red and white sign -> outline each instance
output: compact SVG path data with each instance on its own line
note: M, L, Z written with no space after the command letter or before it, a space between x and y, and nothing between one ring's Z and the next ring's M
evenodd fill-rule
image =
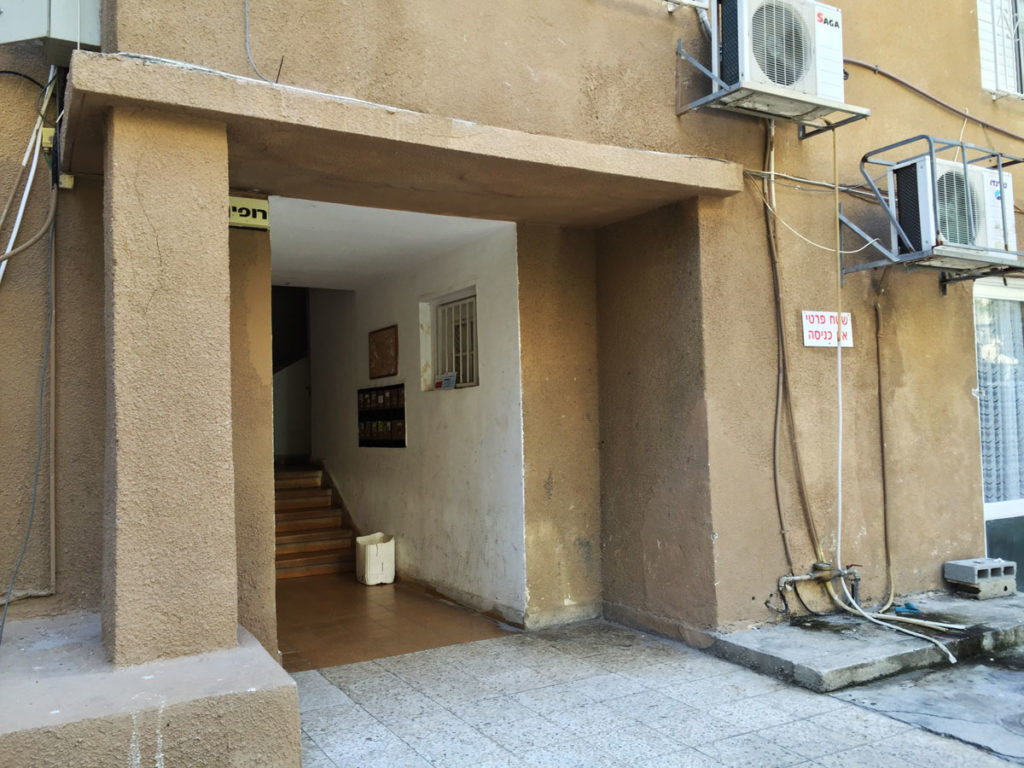
M841 345L845 347L853 347L853 342L851 313L842 313L841 330L837 318L837 313L825 311L802 311L803 331L804 346L817 347L836 347L837 338L842 338Z

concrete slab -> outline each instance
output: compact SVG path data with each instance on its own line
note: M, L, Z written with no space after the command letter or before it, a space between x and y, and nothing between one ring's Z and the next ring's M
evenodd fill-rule
M78 613L58 617L8 622L0 660L0 765L99 766L127 764L186 765L265 765L298 766L300 755L297 690L293 681L250 634L239 627L237 648L117 668L106 659L100 637L100 620L98 614ZM67 745L73 745L74 761Z
M790 623L730 633L715 633L711 650L719 656L818 692L828 692L910 671L949 664L945 654L932 643L880 627L856 616L842 614L796 620ZM1024 642L1024 595L985 601L967 599L943 593L913 598L921 613L920 618L965 625L969 629L945 634L931 633L958 657L964 659L1016 646Z
M839 699L867 708L917 727L987 749L1003 758L1024 765L1024 649L1019 648L993 655L985 655L956 666L937 670L920 670L834 694Z

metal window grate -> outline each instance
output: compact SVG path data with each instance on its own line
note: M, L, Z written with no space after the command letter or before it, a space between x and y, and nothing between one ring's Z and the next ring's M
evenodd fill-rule
M478 385L477 323L476 318L476 296L471 296L461 299L441 304L437 308L437 354L438 375L456 373L456 387Z

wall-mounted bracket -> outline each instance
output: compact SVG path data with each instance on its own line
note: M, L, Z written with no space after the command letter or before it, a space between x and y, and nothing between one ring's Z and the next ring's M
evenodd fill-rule
M764 82L748 82L744 80L730 84L721 78L721 59L719 53L722 47L721 18L721 0L667 0L668 5L689 5L707 11L707 28L711 58L710 66L706 66L686 50L681 39L677 41L677 77L676 110L677 116L706 107L712 107L762 119L768 118L798 124L800 140L835 130L869 116L870 110L801 93L797 90ZM682 88L685 81L683 67L688 64L710 80L711 93L690 101Z
M940 283L944 293L946 284L1024 270L1024 251L989 248L972 245L939 242L926 248L917 247L900 220L895 189L882 191L871 168L884 170L877 178L888 177L890 169L922 159L931 164L933 221L941 221L938 206L938 176L935 165L936 155L951 154L964 170L964 179L971 165L996 171L998 188L1003 189L1004 168L1021 163L1024 159L960 141L944 140L925 135L920 135L866 153L860 163L861 172L868 188L888 218L890 232L889 245L883 245L840 211L839 218L841 226L852 232L883 257L852 265L843 264L843 274L896 265L941 269ZM1006 206L1001 205L1004 232L1009 231ZM973 222L969 231L974 238Z

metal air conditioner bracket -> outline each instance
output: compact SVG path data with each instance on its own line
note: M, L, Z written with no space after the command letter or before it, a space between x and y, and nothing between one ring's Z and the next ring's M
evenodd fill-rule
M677 116L708 106L762 119L773 119L797 124L801 140L830 131L868 117L869 109L807 96L791 89L764 83L742 82L729 84L719 76L717 61L713 60L710 69L686 50L680 38L677 42L677 75L676 112ZM711 94L686 103L684 94L684 63L688 63L711 81ZM711 50L719 50L716 20L716 13L711 13Z
M849 266L843 258L842 271L844 276L855 272L903 264L907 269L928 268L940 270L940 285L944 295L946 286L951 283L1024 271L1024 252L1006 249L987 248L973 245L940 242L926 248L916 247L899 218L895 190L882 191L869 169L872 165L883 169L878 178L887 177L890 169L909 161L926 160L931 163L933 184L937 183L937 175L934 171L936 154L951 152L964 167L975 166L990 168L999 172L997 183L1002 187L1002 174L1006 167L1022 163L1024 159L960 141L942 140L924 134L866 153L860 162L861 172L870 191L887 216L891 239L887 245L869 235L839 209L840 226L852 232L867 245L862 249L871 248L883 257ZM908 156L892 158L893 152L919 142L924 146ZM938 206L939 195L934 190L931 196L933 206ZM1007 232L1006 211L1003 205L1003 229ZM933 220L941 220L936 209Z

